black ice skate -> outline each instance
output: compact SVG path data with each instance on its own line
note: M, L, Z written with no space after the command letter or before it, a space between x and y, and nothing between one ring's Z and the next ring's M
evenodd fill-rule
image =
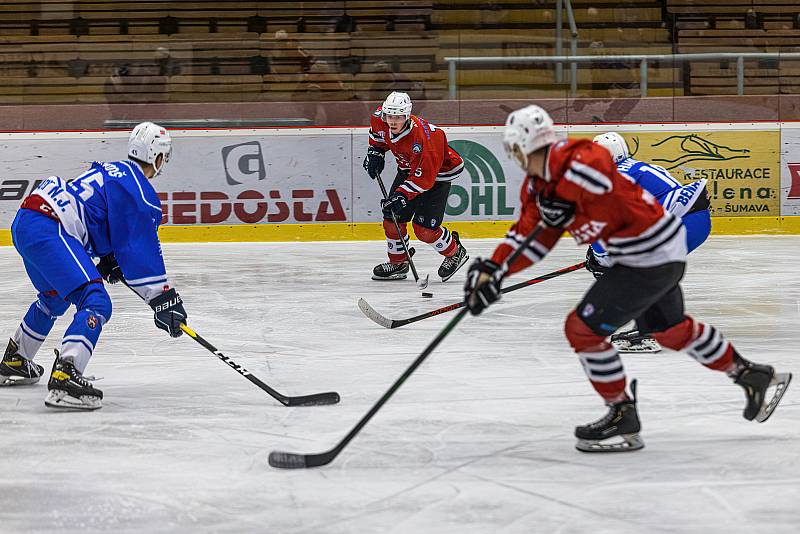
M93 387L90 383L74 366L72 362L60 358L57 350L56 357L48 385L49 393L45 401L45 405L51 408L89 410L95 410L101 408L103 395L102 391Z
M374 267L373 272L372 279L380 281L395 280L406 280L409 270L409 264L407 260L399 263L383 263ZM415 253L415 250L412 246L409 250L412 257Z
M745 391L747 402L743 412L743 417L748 420L755 420L759 422L765 422L771 415L777 406L785 392L792 378L792 373L776 373L772 366L753 363L737 355L736 360L740 369L734 378L734 382L742 387ZM768 398L768 389L775 386L774 394Z
M443 282L447 281L458 271L460 267L464 265L469 258L466 250L461 243L457 232L452 232L452 235L457 244L457 248L455 254L449 257L445 257L441 265L438 270L438 274Z
M19 353L18 346L12 339L10 339L3 358L0 362L0 386L26 385L37 383L45 371L43 367L25 358Z
M595 422L575 428L575 435L578 440L575 447L581 452L624 452L638 450L644 448L644 443L639 434L641 427L636 408L636 391L637 383L635 379L631 383L632 399L609 405L609 411L607 415ZM607 441L618 437L622 440Z
M659 352L663 349L658 342L652 337L646 334L640 334L637 330L625 331L611 336L611 342L619 353L655 353Z

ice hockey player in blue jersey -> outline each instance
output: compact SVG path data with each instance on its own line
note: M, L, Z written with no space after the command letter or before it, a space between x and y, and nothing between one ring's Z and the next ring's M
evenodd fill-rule
M48 407L93 410L101 407L102 393L83 375L103 328L112 316L111 300L102 282L124 282L137 292L154 310L156 326L177 337L187 316L180 297L168 282L157 231L162 215L159 199L150 181L160 173L170 158L172 143L168 131L155 124L145 121L134 128L128 140L128 159L114 162L94 162L89 170L69 182L55 175L45 179L23 202L12 224L12 240L24 263L25 270L38 292L38 299L31 305L7 347L0 366L0 386L34 384L42 377L44 368L34 362L34 357L58 318L73 304L77 310L65 333L52 368L45 403ZM99 265L95 265L91 258L99 258Z
M646 163L630 157L627 144L622 136L615 132L608 132L595 137L593 141L608 149L621 174L639 185L653 196L666 210L680 217L686 229L687 249L691 252L705 242L711 231L710 203L706 188L706 179L683 185L661 166ZM660 349L656 341L635 330L612 335L612 341L620 352L654 352ZM594 243L587 252L587 268L596 277L600 277L609 265L606 252L602 245Z

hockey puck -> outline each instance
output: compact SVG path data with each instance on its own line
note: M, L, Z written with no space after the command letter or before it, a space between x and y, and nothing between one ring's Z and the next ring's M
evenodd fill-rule
M433 293L427 292L422 292L421 295L424 298L431 298L433 297Z

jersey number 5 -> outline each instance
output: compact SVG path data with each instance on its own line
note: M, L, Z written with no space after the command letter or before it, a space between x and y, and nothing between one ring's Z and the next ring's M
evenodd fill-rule
M103 173L97 172L72 181L71 184L80 198L85 202L91 198L95 191L93 184L97 184L97 187L103 187Z

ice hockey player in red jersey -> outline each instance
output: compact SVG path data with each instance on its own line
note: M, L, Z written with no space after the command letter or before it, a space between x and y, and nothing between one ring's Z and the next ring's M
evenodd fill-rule
M528 173L521 191L521 214L490 259L477 259L469 268L465 290L466 305L474 315L499 299L505 260L541 222L545 227L508 269L511 274L543 259L566 229L580 246L598 241L608 252L612 265L603 277L597 279L566 320L565 333L592 385L609 407L608 414L596 421L576 428L577 448L585 452L629 451L643 448L636 402L636 381L631 381L631 393L626 392L626 377L620 356L607 337L633 319L642 333L651 333L664 347L686 352L707 368L725 373L746 393L745 419L763 422L772 414L791 380L791 373L776 373L772 366L747 361L717 329L685 314L680 281L684 273L687 250L685 229L679 218L664 210L652 195L618 172L607 150L589 140L557 140L549 114L534 104L509 114L504 133L504 149Z
M462 171L464 166L463 160L447 143L446 135L441 129L421 118L411 114L412 102L406 93L392 92L371 117L368 152L362 165L372 179L379 179L385 163L385 153L390 150L396 159L398 171L386 200L381 201L384 218L383 224L388 246L389 262L377 265L373 271L373 280L394 280L405 279L409 270L407 254L409 240L406 223L412 222L416 237L432 246L444 258L437 273L443 282L449 280L468 259L467 252L461 243L457 232L452 232L442 225L451 183ZM392 220L392 213L397 217L403 236L399 236Z

